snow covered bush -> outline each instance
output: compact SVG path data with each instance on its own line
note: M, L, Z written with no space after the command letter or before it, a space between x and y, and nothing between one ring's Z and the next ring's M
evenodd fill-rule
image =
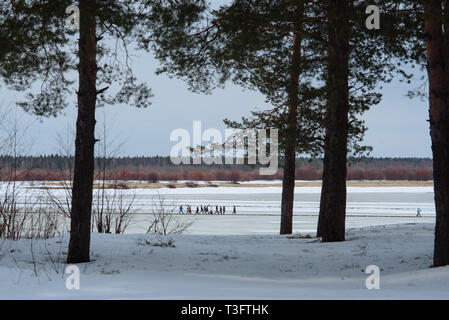
M147 230L147 233L160 235L181 234L187 230L194 222L193 217L189 217L190 219L186 221L177 216L176 213L177 206L173 204L166 204L165 198L159 194L153 201L152 208L153 220Z
M132 222L136 194L127 197L121 188L117 188L117 184L113 184L112 189L108 189L103 180L94 195L92 213L92 228L96 228L96 231L100 233L108 233L123 234Z
M0 238L16 240L21 238L38 239L40 238L45 239L53 237L59 233L58 230L64 222L59 214L51 211L42 201L40 196L35 193L30 194L22 187L15 184L7 184L4 192L4 196L0 204Z

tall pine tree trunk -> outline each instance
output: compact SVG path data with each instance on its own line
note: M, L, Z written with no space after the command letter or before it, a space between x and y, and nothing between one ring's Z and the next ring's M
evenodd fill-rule
M449 265L449 64L448 52L445 52L445 37L447 46L449 43L449 34L443 34L442 13L442 4L441 0L429 0L424 2L425 37L427 50L427 67L429 82L430 104L429 108L430 122L430 133L432 142L433 162L434 189L436 212L436 223L434 249L434 266L440 266ZM445 30L449 30L446 25Z
M290 77L290 82L288 90L288 115L287 132L285 152L285 159L283 175L281 213L281 219L280 234L291 234L293 230L293 208L294 200L296 148L297 141L296 132L298 108L299 79L301 71L300 63L301 57L301 44L302 38L301 31L302 19L304 11L304 5L302 2L298 8L299 15L298 18L298 23L296 27L298 31L294 36L292 51L292 63Z
M328 98L327 105L324 162L319 216L317 232L317 236L321 237L326 242L345 240L346 190L348 130L349 93L348 86L349 64L349 35L348 0L330 0L328 6L328 77L327 82Z
M71 225L67 263L81 263L89 261L92 199L94 171L94 144L96 92L96 75L97 71L96 58L96 27L95 14L96 0L80 0L80 25L79 48L79 80L78 103L78 113L76 127L75 156L72 196Z

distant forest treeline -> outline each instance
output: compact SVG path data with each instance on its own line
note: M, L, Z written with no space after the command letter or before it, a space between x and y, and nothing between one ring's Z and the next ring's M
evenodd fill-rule
M211 170L236 168L245 171L252 171L257 166L251 165L207 165L203 164L199 165L173 165L169 157L157 156L152 157L119 157L106 159L106 167L110 170L130 169L134 170L139 169L166 169L183 170L191 168L198 169L209 169ZM73 165L73 158L57 155L43 155L41 156L20 156L16 158L9 156L0 156L0 169L9 169L14 167L20 170L38 169L49 170L69 170ZM412 169L432 169L432 158L367 158L353 159L348 168L371 169L403 168ZM296 168L311 167L320 170L324 167L320 159L311 160L307 158L297 158L296 163ZM104 161L102 158L96 158L96 169L101 168Z
M153 182L164 181L190 180L201 181L231 181L268 180L281 180L283 175L282 168L273 176L261 176L257 166L251 165L173 165L168 157L127 157L102 159L96 157L96 178L104 178L108 180L137 180ZM418 180L423 181L432 180L432 160L428 158L362 158L351 161L348 169L347 178L351 180ZM15 179L36 181L43 180L66 180L70 178L73 165L73 159L57 155L47 155L49 156L0 157L0 180L9 180L14 170ZM319 159L312 160L305 158L298 158L296 161L295 180L321 180L323 162Z

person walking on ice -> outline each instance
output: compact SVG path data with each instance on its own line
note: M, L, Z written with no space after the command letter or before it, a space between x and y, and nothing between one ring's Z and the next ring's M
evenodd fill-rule
M236 214L236 206L233 206L233 214Z
M181 204L179 208L179 213L182 214L183 214L183 207Z
M419 208L417 209L417 213L416 217L422 217L421 212L422 211L421 208Z

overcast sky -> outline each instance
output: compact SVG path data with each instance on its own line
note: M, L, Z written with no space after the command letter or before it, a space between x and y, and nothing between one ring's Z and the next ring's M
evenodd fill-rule
M264 104L264 97L260 94L229 84L224 90L218 89L211 95L196 94L189 92L184 82L176 79L171 79L164 75L156 76L154 72L158 63L149 53L139 53L139 57L134 60L134 69L139 79L147 82L152 89L155 96L152 100L152 106L146 109L141 109L121 105L105 107L110 137L114 137L117 142L125 142L119 155L141 156L168 155L173 144L169 140L171 131L178 128L184 128L192 133L192 121L201 119L203 129L216 128L224 132L223 118L228 118L237 120L256 108L266 109L271 106ZM384 86L383 92L384 96L380 105L374 107L363 116L369 129L366 135L366 143L374 148L372 155L378 157L431 157L430 139L428 128L428 103L419 99L410 99L406 96L407 90L413 86L395 81ZM40 122L34 117L17 110L17 114L25 123L34 122L27 132L32 142L32 147L26 149L29 154L46 154L57 153L59 149L55 133L65 132L68 125L74 128L76 120L76 109L73 104L62 115L55 119L44 119ZM13 104L23 95L3 88L0 92L0 102ZM100 108L97 117L100 121L103 116L103 108Z

